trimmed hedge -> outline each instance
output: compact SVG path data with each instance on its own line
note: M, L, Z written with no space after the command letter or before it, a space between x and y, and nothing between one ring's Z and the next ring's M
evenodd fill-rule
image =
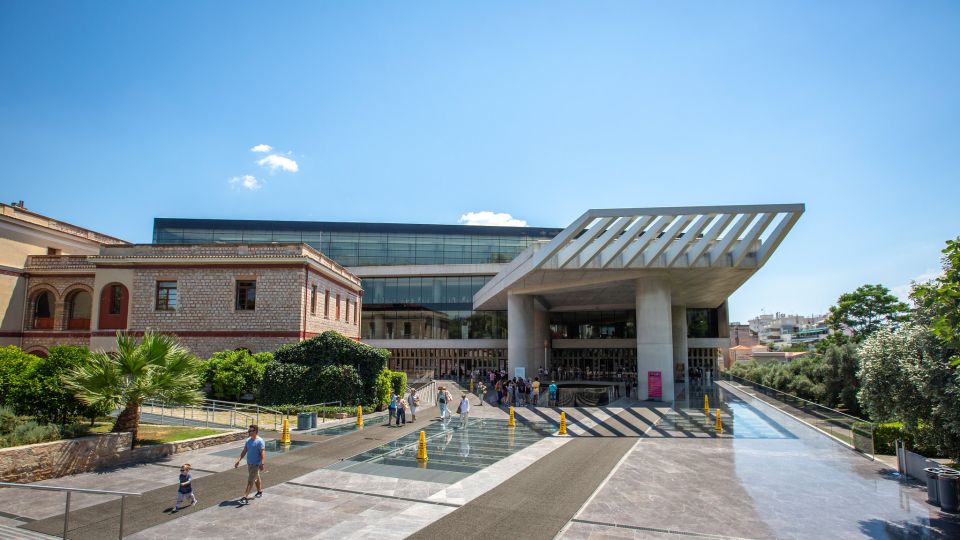
M260 402L264 404L316 403L326 401L341 400L345 403L355 403L358 399L364 404L377 404L379 399L378 378L386 368L389 351L372 347L349 339L336 332L328 331L316 337L293 344L280 347L274 355L275 362L269 365L264 377ZM297 366L304 369L283 371L278 369L268 369L273 365ZM287 373L297 373L294 378L287 377ZM338 367L333 370L325 369L329 367Z
M904 429L902 422L892 422L886 423L876 424L874 430L874 450L876 454L887 455L896 455L895 441L899 439L904 441L907 449L927 457L933 457L938 455L938 450L934 448L916 444L916 439L914 435ZM854 426L866 426L866 423L858 423Z

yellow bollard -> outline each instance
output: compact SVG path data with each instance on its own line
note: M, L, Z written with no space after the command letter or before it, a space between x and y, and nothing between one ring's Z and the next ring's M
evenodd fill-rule
M356 426L361 427L363 426L363 415L362 406L358 405L357 408Z
M288 419L285 416L283 420L282 427L281 438L280 443L285 446L291 444L290 431Z
M428 460L427 449L426 445L425 432L420 430L420 432L417 455L417 460L424 462Z
M705 414L709 416L710 409L708 395L704 394L704 405L703 407Z
M509 414L508 427L515 427L515 424L514 409L512 405L509 409Z
M716 432L722 434L723 432L723 427L721 419L721 413L719 408L717 408L716 411L716 426L715 428Z
M560 421L558 435L567 435L567 424L566 419L565 412L561 411L560 416Z

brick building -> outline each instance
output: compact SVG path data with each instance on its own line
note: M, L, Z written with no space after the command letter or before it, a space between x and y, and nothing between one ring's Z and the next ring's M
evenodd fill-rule
M359 278L310 246L302 244L135 245L77 228L87 233L84 244L72 254L40 244L22 254L20 265L5 265L3 317L3 345L14 344L31 353L44 355L50 346L65 344L86 345L94 349L113 349L117 330L140 334L149 330L177 335L181 343L203 358L219 350L246 348L254 352L272 351L282 344L296 342L331 329L359 341L362 309L362 290ZM14 231L39 224L17 218L37 216L18 207L4 206L6 223L0 242L11 243ZM44 244L50 241L33 235L34 243Z

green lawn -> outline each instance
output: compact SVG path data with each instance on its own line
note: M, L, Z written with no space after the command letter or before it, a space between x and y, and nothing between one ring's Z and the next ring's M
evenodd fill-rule
M141 446L160 444L179 441L223 433L223 430L197 427L147 424L140 424L138 434L138 444ZM112 423L98 423L91 429L91 433L106 433L110 431Z

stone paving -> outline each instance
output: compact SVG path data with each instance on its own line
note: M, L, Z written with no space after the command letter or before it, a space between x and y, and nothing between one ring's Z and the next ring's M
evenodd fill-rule
M730 432L718 437L702 411L674 410L658 404L633 408L618 402L603 408L565 408L573 437L547 437L453 484L352 472L322 465L310 466L293 452L287 461L299 471L266 488L264 497L242 507L231 499L206 501L205 508L187 510L173 518L130 535L134 538L200 537L205 538L235 538L254 534L259 538L405 538L471 503L573 441L593 437L631 437L636 443L594 493L583 493L584 504L577 512L574 505L558 538L927 538L960 537L960 520L926 504L924 488L898 481L885 463L868 459L744 393L726 405L741 419ZM189 461L200 479L223 472L233 488L232 466L242 444L238 442L176 455L162 462L46 481L42 484L139 491L169 487L171 505L175 495L176 466ZM0 525L17 525L62 514L63 494L0 490ZM557 421L559 408L515 408L518 422ZM353 438L388 441L411 430L374 426ZM470 418L503 421L509 417L504 409L473 403ZM103 497L74 496L72 509L89 508L108 499ZM340 439L327 436L304 436L320 447ZM420 422L436 422L436 409L425 410ZM462 528L484 527L490 524L463 523ZM524 503L536 505L550 504L546 500Z
M925 488L900 482L882 462L871 461L765 404L741 395L745 401L792 437L759 438L651 438L641 440L561 535L561 538L639 538L708 535L751 538L960 538L960 521L925 503Z

